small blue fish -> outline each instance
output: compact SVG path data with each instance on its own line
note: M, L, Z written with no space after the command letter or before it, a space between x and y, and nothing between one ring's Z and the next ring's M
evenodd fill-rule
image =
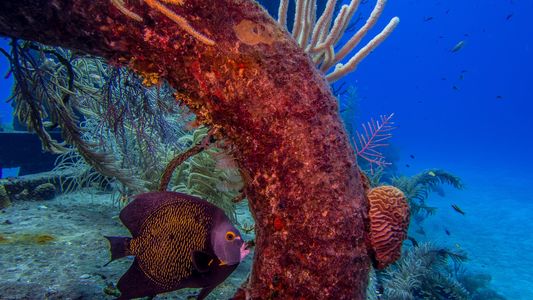
M455 204L452 204L451 207L458 213L462 215L465 215L465 213L460 207Z
M451 50L451 52L457 52L463 48L465 44L465 41L463 40L459 41Z

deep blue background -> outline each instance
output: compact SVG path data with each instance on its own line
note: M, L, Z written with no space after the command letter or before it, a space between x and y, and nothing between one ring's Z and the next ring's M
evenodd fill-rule
M400 151L400 168L408 163L412 169L427 167L436 162L492 162L507 165L529 167L533 165L530 154L533 150L533 121L531 117L533 105L533 27L527 20L533 13L533 1L503 0L390 0L380 21L373 32L377 32L394 16L401 17L401 23L391 37L361 63L357 70L344 80L356 85L359 96L359 122L374 116L395 112L396 129L393 142ZM10 122L10 107L4 103L10 92L12 81L3 77L7 70L5 57L0 57L0 100L0 118L3 123ZM366 16L373 5L374 1L361 5L360 11ZM453 53L449 50L462 39L466 44L460 51ZM417 159L413 161L408 158L413 153ZM2 40L0 44L4 47L8 41Z
M533 148L533 121L531 117L533 105L533 27L528 19L533 15L533 1L491 0L454 0L442 1L420 0L415 1L390 0L382 17L380 29L394 15L401 17L401 23L391 37L364 61L348 80L356 83L360 97L361 115L367 117L377 114L395 112L398 127L394 142L400 149L405 164L411 152L426 164L442 161L442 167L448 163L486 164L489 169L492 163L511 166L533 166L531 155ZM454 53L450 51L462 39L466 43L460 51ZM374 1L370 1L363 7L370 8Z
M12 113L10 105L6 103L6 101L11 93L11 89L13 82L11 77L5 78L7 74L9 67L7 59L2 55L0 53L0 124L11 123L12 117ZM8 40L0 37L0 47L8 50Z

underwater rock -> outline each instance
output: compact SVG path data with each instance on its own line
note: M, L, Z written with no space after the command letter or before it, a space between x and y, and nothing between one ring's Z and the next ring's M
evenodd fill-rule
M30 194L28 190L29 189L24 189L19 193L14 195L14 199L19 200L25 200L30 198Z
M51 191L51 187L54 186L54 197L55 195L55 191L60 191L59 183L67 184L72 176L71 172L64 171L62 172L46 172L16 177L14 178L0 179L0 186L3 186L11 200L30 200L44 192L48 189L49 194ZM43 198L38 198L38 200L42 200L51 199L50 194ZM38 187L40 191L36 191Z
M401 249L402 243L406 238L410 215L410 208L402 191L392 186L381 186L372 189L368 192L367 197L369 202L370 236L370 240L371 248L374 252L374 257L377 269L382 269L397 260L401 255Z
M44 183L39 185L38 185L33 192L33 198L36 200L49 200L54 198L56 193L56 189L54 185L51 183Z
M0 209L2 209L11 206L11 202L8 194L4 186L5 185L0 185Z

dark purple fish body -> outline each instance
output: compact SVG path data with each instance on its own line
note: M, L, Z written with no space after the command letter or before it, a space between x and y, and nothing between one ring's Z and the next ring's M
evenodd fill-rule
M139 195L120 212L120 220L131 231L132 237L107 237L111 246L111 260L131 255L135 256L132 266L120 279L117 286L121 293L120 299L128 299L155 295L184 288L202 288L197 299L203 299L232 273L248 252L239 232L230 222L222 210L204 200L184 194L172 192L152 192Z

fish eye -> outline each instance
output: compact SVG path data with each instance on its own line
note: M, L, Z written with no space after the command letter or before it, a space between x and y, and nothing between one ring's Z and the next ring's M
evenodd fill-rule
M228 231L227 233L226 231L225 239L228 241L233 241L235 239L236 235L234 232L230 231Z

